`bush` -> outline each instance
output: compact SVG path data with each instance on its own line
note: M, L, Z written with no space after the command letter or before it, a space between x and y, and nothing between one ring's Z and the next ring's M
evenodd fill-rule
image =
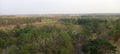
M84 53L91 54L111 54L115 53L116 49L116 47L111 44L107 41L102 39L93 39L95 40L90 40L83 45L82 50Z

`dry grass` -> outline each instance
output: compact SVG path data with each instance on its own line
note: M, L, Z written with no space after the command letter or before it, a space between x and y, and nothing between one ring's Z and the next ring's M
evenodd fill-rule
M116 43L117 49L117 50L116 54L120 54L120 40Z
M32 23L32 25L37 26L46 25L58 23L57 21L51 21L47 22L46 21L42 22L36 22ZM0 29L3 30L9 29L13 29L16 25L8 25L6 26L1 26ZM24 26L28 24L26 24L21 24L21 26Z

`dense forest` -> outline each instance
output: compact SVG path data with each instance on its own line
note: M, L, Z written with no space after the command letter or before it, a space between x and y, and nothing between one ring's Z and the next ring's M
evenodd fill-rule
M52 21L56 21L57 22L49 23L43 25L39 24L36 25L33 23L37 22L41 23L44 22L41 16L36 18L32 17L28 18L0 18L0 27L8 26L8 28L10 28L9 25L15 25L14 28L8 29L1 29L0 32L0 54L119 54L120 48L120 17L118 16L115 18L110 18L104 17L100 18L96 16L95 17L87 16L78 16L80 17L76 16L78 17L65 18L61 18L57 19L56 17L56 20L52 18L49 19L50 22ZM27 24L24 26L22 26L22 24Z

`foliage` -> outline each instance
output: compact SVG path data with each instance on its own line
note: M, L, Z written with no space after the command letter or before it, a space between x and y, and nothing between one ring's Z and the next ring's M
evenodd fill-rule
M111 54L115 53L116 49L116 47L111 44L107 41L102 39L93 39L95 40L90 40L83 45L82 50L84 53L93 54Z
M93 54L97 54L112 53L116 52L116 47L115 47L112 45L110 40L114 40L116 43L120 38L120 19L113 20L111 19L104 19L94 18L86 16L80 16L86 18L82 18L78 17L77 19L69 18L71 19L67 18L58 20L59 23L53 24L52 25L50 24L45 25L37 26L32 25L31 23L37 22L41 22L41 18L40 17L36 18L4 18L0 18L0 26L12 25L16 25L13 29L7 30L0 30L0 54L74 54L75 52L79 53L83 52L81 51L81 47L84 53ZM25 24L24 23L29 25L21 26L21 24ZM102 38L100 39L95 39L97 38ZM29 24L30 22L30 26ZM112 38L114 39L111 39Z

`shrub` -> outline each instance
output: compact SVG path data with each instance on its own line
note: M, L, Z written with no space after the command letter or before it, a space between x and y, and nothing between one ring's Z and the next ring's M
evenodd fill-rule
M83 45L82 50L84 53L91 54L111 54L115 53L116 49L116 47L111 44L107 41L102 39L93 39L95 40L90 40Z

